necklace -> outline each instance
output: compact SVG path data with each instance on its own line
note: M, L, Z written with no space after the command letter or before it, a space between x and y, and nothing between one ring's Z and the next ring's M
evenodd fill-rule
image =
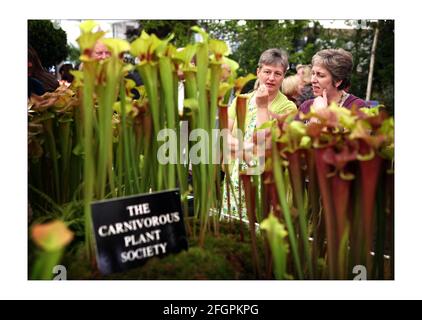
M338 99L338 104L341 108L348 97L350 95L344 91L342 91L342 94L339 100Z

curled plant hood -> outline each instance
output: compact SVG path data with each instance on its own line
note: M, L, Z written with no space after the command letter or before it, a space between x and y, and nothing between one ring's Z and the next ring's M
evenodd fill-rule
M51 222L43 224L37 224L33 226L31 231L33 241L40 247L44 250L50 252L59 250L63 248L72 241L73 237L73 233L67 227L64 222L59 220L56 220Z
M324 162L334 167L334 171L328 174L332 177L338 173L342 179L346 180L350 180L354 178L353 174L346 172L346 167L348 163L357 160L358 151L356 145L350 143L346 143L341 146L332 147L328 147L324 152L322 157Z

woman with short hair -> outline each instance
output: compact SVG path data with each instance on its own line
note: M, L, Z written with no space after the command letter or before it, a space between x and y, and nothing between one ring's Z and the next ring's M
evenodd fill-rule
M260 127L264 123L272 119L274 114L279 115L292 112L297 110L296 105L285 96L280 90L284 77L289 66L287 53L283 50L276 48L271 48L263 52L259 58L257 71L257 86L252 92L246 95L246 111L243 150L239 151L245 151L245 158L249 155L254 146L253 139L255 129ZM233 186L233 192L230 192L230 212L237 212L237 207L234 203L243 203L241 217L246 220L247 216L245 206L245 200L243 190L239 199L239 187L240 183L238 179L239 175L238 166L238 159L232 162L232 169L230 173L230 180ZM228 110L228 126L230 133L228 136L228 143L230 150L235 151L240 148L241 144L237 137L231 134L235 131L237 127L236 110L237 98L235 98ZM223 205L221 214L226 217L229 211L227 190L224 187L223 198ZM256 166L252 161L240 161L240 170L247 170L247 168ZM237 200L234 200L235 196Z
M323 109L333 103L337 104L338 106L350 109L354 106L358 108L366 106L365 101L345 91L350 87L351 81L351 77L353 66L353 59L351 53L343 49L327 49L317 52L312 59L312 74L311 79L312 87L315 98L307 100L301 104L299 111L306 114L310 111L310 107L313 106L315 110Z

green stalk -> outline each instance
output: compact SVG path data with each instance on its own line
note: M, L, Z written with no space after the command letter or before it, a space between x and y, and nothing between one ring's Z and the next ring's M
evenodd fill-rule
M74 140L74 144L72 147L71 161L70 165L71 169L70 180L70 191L74 198L75 192L78 189L82 182L83 164L83 155L82 151L83 147L83 126L84 126L81 108L74 108L74 119L75 117L74 126L74 130L73 134L76 138ZM80 194L76 196L78 199L83 196Z
M134 193L132 185L133 178L132 171L130 151L129 138L126 110L125 101L125 93L124 84L122 78L120 86L120 94L121 116L121 139L123 146L122 145L123 151L123 159L124 157L123 166L121 167L125 180L125 195L130 195Z
M46 143L48 152L49 152L53 167L53 182L54 198L57 203L61 203L61 198L59 178L58 160L58 156L56 146L53 130L53 122L52 118L49 118L44 121L44 126L46 133Z
M124 196L123 187L123 145L122 132L123 128L121 126L120 129L120 133L119 142L117 148L117 158L116 156L117 162L116 167L118 175L117 176L117 182L118 196Z
M246 97L238 95L236 101L236 116L238 127L241 132L241 137L237 137L239 141L243 141L243 139L245 132L246 109L247 101ZM242 221L242 214L243 208L242 197L242 187L239 182L238 204L239 202L238 211L240 221ZM240 181L241 163L243 159L239 159L238 166L238 170L239 174L238 181ZM242 242L244 238L242 228L240 231L240 238ZM241 145L241 152L243 152Z
M199 217L200 211L201 200L200 185L200 169L199 165L192 164L192 179L194 194L194 206L193 229L193 237L196 238L197 228L197 222ZM184 70L185 81L184 85L185 95L185 99L197 100L197 84L196 71L191 69ZM192 107L191 115L189 121L189 128L190 130L198 128L198 110L196 107ZM193 143L189 142L189 146L187 152L191 149L192 144Z
M288 234L292 250L295 267L297 271L299 279L303 279L304 277L300 260L299 256L298 247L296 239L296 234L292 222L290 209L287 203L286 196L286 190L283 179L282 174L282 167L277 147L275 142L273 140L272 147L272 154L273 172L275 180L277 192L280 203L282 207L284 216L288 231Z
M260 223L263 219L264 212L263 201L263 190L262 175L254 175L253 178L253 184L256 191L255 195L256 203L257 203L256 208L256 214L257 222Z
M206 41L202 43L197 43L196 60L197 58L197 71L198 101L199 114L198 119L198 127L205 130L210 138L209 115L209 111L206 86L208 69L208 45ZM199 165L200 169L200 187L199 192L200 196L199 200L201 205L200 212L200 238L199 243L202 248L205 240L205 235L207 228L211 197L209 195L207 183L209 177L209 166L201 161ZM210 152L207 152L206 159L207 163L210 163ZM194 191L198 193L198 190Z
M108 162L113 162L110 158L109 147L112 142L112 125L113 105L116 100L116 88L118 84L118 64L117 57L112 56L110 61L107 61L105 67L107 73L106 76L106 85L100 91L100 103L98 111L99 113L99 149L98 172L97 170L99 191L98 195L100 199L103 199L106 191L107 168Z
M266 237L266 242L270 248L273 258L274 270L274 274L277 280L283 280L288 278L287 271L287 260L288 246L284 240L287 234L285 230L283 225L279 222L278 218L271 212L267 218L260 224L261 229L265 231ZM269 265L271 270L271 263L270 265Z
M141 125L142 129L143 151L144 158L143 165L143 172L141 173L141 177L143 181L143 184L141 188L142 192L147 192L151 188L156 191L157 187L156 177L155 173L156 161L153 160L152 145L153 141L152 140L153 129L152 118L148 107L142 116L142 121Z
M172 130L176 131L176 114L177 110L176 106L174 102L174 95L173 74L172 70L171 61L168 56L163 56L159 58L159 68L161 83L164 95L164 101L166 113L167 127ZM168 171L168 183L167 188L176 188L176 168L175 164L169 163L167 167ZM179 162L177 158L177 162Z
M115 181L115 170L113 170L113 162L111 161L109 161L107 166L108 178L110 186L112 197L117 197L117 193L114 181ZM110 143L109 146L109 159L113 159L113 143Z
M189 176L188 168L188 164L185 165L182 161L181 157L183 150L182 151L183 146L181 142L177 152L177 173L180 189L181 187L181 198L184 215L185 219L184 220L186 228L188 235L192 234L190 226L188 222L188 212L189 214L188 198L187 197L189 193L188 186L188 174ZM174 77L173 81L174 89L173 91L174 95L174 105L177 106L178 104L178 79L176 73L172 76ZM176 130L177 137L177 141L181 141L181 125L177 108L176 109L175 117L176 119L176 123L179 127L179 130ZM182 133L188 135L188 128L186 128L186 132ZM188 148L188 145L185 146Z
M94 251L92 230L91 211L91 207L90 205L93 198L93 193L95 177L94 160L92 149L93 149L92 143L93 135L93 97L95 76L93 66L91 63L86 63L84 67L83 105L84 137L83 141L84 145L84 167L83 171L84 181L84 206L85 228L85 244L87 257L89 261L93 261L95 256Z
M136 156L135 151L135 142L134 133L132 129L133 128L132 124L132 120L131 120L127 129L128 145L129 145L130 165L129 169L131 172L131 179L132 188L134 191L134 193L139 193L140 191L139 176L138 172L139 164L139 157Z
M307 219L304 204L304 200L303 196L304 190L302 182L302 175L300 165L300 151L296 151L293 153L287 152L287 157L289 164L289 174L293 191L294 199L299 212L299 222L304 253L310 278L313 279L314 277L311 254L309 244L309 235L307 225Z
M153 63L145 62L138 67L138 69L144 82L145 88L146 90L150 108L152 115L154 138L152 142L152 151L153 155L156 155L158 150L159 144L155 139L158 135L161 128L160 123L160 113L158 97L158 82L157 77L158 71L157 66ZM157 182L155 188L160 191L163 187L164 179L162 165L158 164L155 159L152 163L157 167L155 172L157 172L156 179L153 179Z
M43 251L39 252L32 270L31 277L32 280L50 280L54 277L53 268L58 265L64 252L64 249L59 249L55 251Z
M209 138L208 168L209 174L208 181L210 181L210 186L209 195L210 203L216 210L218 206L217 197L217 186L220 182L217 178L217 172L219 174L221 170L220 165L214 164L213 153L213 140L212 129L216 128L217 122L218 98L219 89L221 74L221 64L212 63L210 66L211 71L210 82L210 109L209 128L208 132L210 139ZM219 227L217 219L216 224L217 231Z
M71 128L70 124L73 119L63 119L65 120L60 119L59 122L60 141L61 153L62 185L61 190L62 191L61 198L64 203L69 201L70 196L69 192L70 180L69 182L70 174L70 165L72 145Z

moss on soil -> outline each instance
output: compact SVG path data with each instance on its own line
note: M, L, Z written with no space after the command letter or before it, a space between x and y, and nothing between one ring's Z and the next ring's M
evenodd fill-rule
M62 264L67 267L68 279L126 280L248 280L257 279L253 269L251 249L248 230L244 227L243 231L245 238L244 242L240 242L240 226L236 225L233 229L227 224L221 223L219 235L215 236L209 231L203 248L199 247L197 239L189 239L189 249L178 254L174 254L160 258L153 258L147 261L143 266L120 273L115 273L103 276L93 271L85 257L83 243L79 243L68 251L63 259ZM263 268L263 238L258 236L258 247L260 258L261 268Z

